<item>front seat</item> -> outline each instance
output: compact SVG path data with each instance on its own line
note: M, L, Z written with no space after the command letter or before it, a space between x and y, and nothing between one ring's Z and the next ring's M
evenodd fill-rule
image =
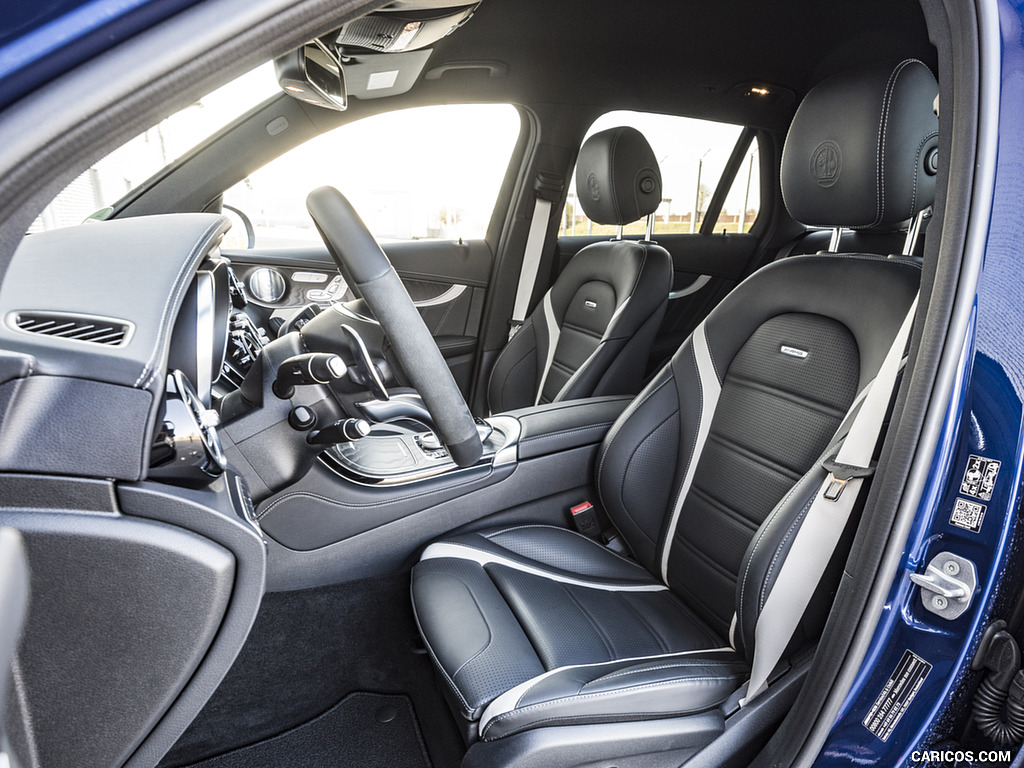
M473 743L463 765L588 764L613 757L672 750L675 766L719 734L751 671L758 619L812 501L828 475L822 464L834 455L870 382L894 344L919 291L920 268L913 260L852 253L793 257L770 264L739 285L705 320L614 424L596 458L595 481L604 510L632 553L627 557L563 527L525 524L455 535L427 547L411 578L416 618L454 709ZM910 61L836 76L811 89L794 118L782 160L782 186L789 211L799 221L825 226L873 227L906 219L933 202L935 183L921 164L936 138L935 79L921 62ZM826 572L788 645L788 656L814 642L831 605L834 580ZM845 563L848 542L832 559L832 577Z
M567 264L539 305L496 358L488 385L488 406L492 414L528 406L593 396L634 394L639 391L652 344L665 311L672 278L672 261L668 252L653 242L616 239L586 246ZM662 201L662 182L656 157L643 135L631 127L618 127L595 134L582 145L577 164L577 199L587 216L595 223L622 226L654 213Z

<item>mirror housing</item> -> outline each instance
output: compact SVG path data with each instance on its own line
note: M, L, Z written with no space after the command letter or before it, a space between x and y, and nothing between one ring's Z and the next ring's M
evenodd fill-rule
M314 105L338 111L347 109L347 90L345 77L339 55L318 40L314 40L274 60L276 76L283 90L292 97Z

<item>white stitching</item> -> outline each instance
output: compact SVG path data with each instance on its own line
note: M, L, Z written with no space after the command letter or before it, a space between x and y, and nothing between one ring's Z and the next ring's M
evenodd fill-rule
M682 680L672 680L627 687L610 691L575 695L536 704L497 715L488 722L481 733L481 737L485 737L489 729L496 723L514 716L544 708L569 702L586 700L655 688L675 685L679 685ZM721 677L715 677L685 678L686 682L694 683L703 682L724 682L736 679L738 674Z
M876 216L874 221L870 226L876 226L881 223L884 216L885 206L885 156L886 134L889 112L896 83L901 72L917 59L906 59L899 64L890 75L883 97L883 108L880 117L878 142L876 152L877 193L876 206Z
M604 445L595 475L595 483L600 485L604 462L612 443L623 426L636 411L641 407L663 387L675 378L670 371L667 378L655 387L640 400L634 400L618 418L604 441ZM670 368L671 364L667 363L658 375Z
M564 429L528 437L520 440L520 446L533 441L543 440L557 436L563 436L575 433L582 432L591 431L599 429L607 429L613 422L608 421L582 427L570 428Z
M656 671L671 669L682 669L708 665L708 664L739 663L738 660L728 660L724 662L720 661L703 659L683 659L678 662L634 669L621 670L595 679L584 684L582 690L588 686L609 681L609 680Z
M917 204L918 184L919 171L921 167L920 156L924 145L934 138L938 136L938 132L936 131L927 135L920 143L915 156L915 165L912 202L911 202L909 218L913 218L917 212L916 208Z
M198 256L205 252L209 243L211 236L224 225L227 220L222 217L218 218L206 228L200 238L193 246L188 256L179 269L172 284L178 287L167 298L159 321L158 332L154 348L133 386L138 388L154 365L162 347L162 341L165 335L169 333L170 329L166 327L166 319L172 305L177 303L177 299L187 287L186 283L180 282L183 272L192 268ZM153 375L145 383L145 387L152 381ZM154 370L154 376L158 373Z
M645 574L650 575L648 571L641 565L635 561L621 555L606 547L600 545L592 539L574 530L553 525L543 524L524 524L503 529L499 531L492 532L489 536L483 536L491 542L493 536L517 530L528 528L549 528L573 535L584 540L593 546L599 547L601 551L611 555L628 564L643 571ZM504 546L499 543L498 546Z
M454 682L438 659L424 633L416 609L415 600L412 604L414 617L420 637L424 640L424 644L436 667L440 672L463 706L465 711L471 716L473 712L464 696Z
M474 477L468 480L438 489L402 497L386 502L366 503L342 502L310 492L302 491L287 494L275 500L258 514L258 519L262 519L281 504L294 498L308 498L318 500L336 507L363 509L383 508L413 499L423 498L440 494L487 479L493 473L489 469L486 474Z
M745 589L754 558L757 551L776 518L796 491L800 484L799 479L776 506L763 524L760 533L751 550L750 555L747 559L743 577L740 582L740 595L737 613L737 628L736 635L742 639L744 635L743 628L743 608L745 600ZM816 461L814 467L820 462Z
M816 491L801 509L789 527L785 535L778 545L763 579L758 600L758 613L763 610L764 604L767 598L767 590L769 581L781 554L786 544L796 529L801 526L806 519L808 512L816 497Z
M681 499L683 487L690 464L696 459L697 443L704 412L704 394L700 371L696 356L696 350L691 341L691 349L693 366L696 373L696 377L700 407L693 435L691 439L691 452L689 458L682 467L682 475L679 485L673 498L673 502L668 509L673 513L678 503L680 517L682 513L682 505L686 501ZM668 582L668 561L665 557L666 550L670 554L672 543L669 539L669 530L672 520L668 519L668 526L665 530L665 541L660 553L656 552L656 562L665 561L665 567L663 577L666 583ZM682 404L678 403L680 413L682 410ZM670 518L674 515L670 514Z

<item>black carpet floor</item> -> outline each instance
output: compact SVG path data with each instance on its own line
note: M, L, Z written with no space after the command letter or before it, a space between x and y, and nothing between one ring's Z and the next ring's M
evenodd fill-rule
M433 768L457 768L466 750L451 713L443 697L430 660L420 644L410 605L408 572L357 582L302 591L267 594L249 637L231 669L211 699L160 764L160 768L184 768L225 753L265 741L306 724L344 704L350 694L368 692L408 697ZM340 752L346 749L340 739L358 739L358 728L346 728L332 742ZM277 762L275 768L315 765L296 754L291 762ZM347 766L377 765L360 760L349 760ZM232 765L209 762L211 766Z
M280 735L194 764L190 768L346 768L356 766L363 768L427 768L431 765L414 716L410 700L404 696L363 693L353 693L319 717Z

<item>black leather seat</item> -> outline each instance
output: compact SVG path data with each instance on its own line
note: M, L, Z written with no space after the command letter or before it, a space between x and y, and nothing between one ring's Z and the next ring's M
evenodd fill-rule
M653 243L617 240L593 244L581 250L566 266L538 306L496 359L489 382L488 403L492 414L538 404L602 395L634 394L639 391L650 348L665 311L672 275L672 261L667 251ZM662 184L657 161L646 139L636 129L621 127L600 132L583 143L577 164L577 200L592 222L622 226L653 213L662 201Z
M719 706L748 680L757 619L809 504L827 474L821 463L841 444L859 393L872 381L916 295L921 271L912 260L853 254L798 256L773 263L740 284L707 318L615 423L598 454L594 477L603 507L633 554L626 558L575 532L554 526L524 525L458 535L430 545L413 571L412 591L416 617L454 708L478 743L469 755L505 748L495 743L574 731L601 722L602 738L613 739L611 723L673 718L674 728L702 731L690 744L708 743L724 725ZM794 118L783 155L782 184L793 217L811 224L873 227L906 219L933 201L935 185L920 163L935 139L937 122L930 108L938 86L920 61L832 77L811 90ZM815 640L831 603L832 585L824 578L789 647L791 652ZM841 547L832 563L836 575L847 557ZM536 749L536 739L518 747Z

